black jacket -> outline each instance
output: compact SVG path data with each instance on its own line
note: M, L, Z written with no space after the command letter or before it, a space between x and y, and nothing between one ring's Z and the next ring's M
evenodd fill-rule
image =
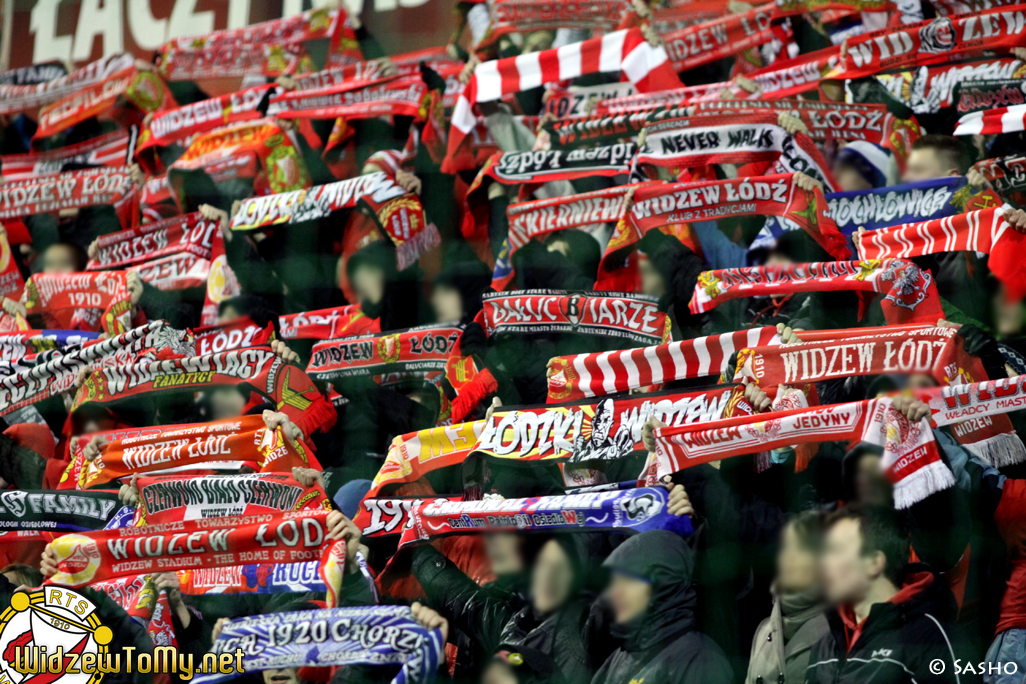
M921 565L911 565L901 594L912 593L908 599L874 604L862 624L860 632L849 651L845 623L837 609L827 612L830 631L813 647L806 676L807 684L873 684L946 682L964 684L975 681L971 674L955 675L954 660L961 659L963 667L972 660L965 651L966 641L959 627L953 622L956 612L954 599L946 584L936 575Z
M694 612L696 596L691 584L693 554L682 538L668 531L658 530L644 533L628 540L614 551L603 564L614 571L648 580L652 585L652 593L648 609L638 618L625 625L613 625L612 634L626 638L623 646L614 651L593 679L591 684L625 684L645 682L664 684L725 684L733 680L732 671L723 653L713 640L696 630Z

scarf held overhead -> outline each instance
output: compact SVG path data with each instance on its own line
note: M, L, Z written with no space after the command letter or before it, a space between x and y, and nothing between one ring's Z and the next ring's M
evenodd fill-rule
M450 355L457 347L462 331L462 326L445 327L428 325L401 331L385 333L375 333L321 342L314 345L307 371L315 380L326 381L359 376L378 376L394 373L430 373L444 371Z
M213 232L218 229L218 222L205 219L198 211L184 216L172 217L164 220L101 236L97 239L95 253L85 268L89 271L123 268L177 254L187 253L203 259L210 259L212 247Z

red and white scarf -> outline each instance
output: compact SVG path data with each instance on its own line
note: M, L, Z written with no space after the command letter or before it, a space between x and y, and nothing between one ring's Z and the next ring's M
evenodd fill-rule
M1005 107L996 107L963 115L956 124L954 135L988 135L1004 133L1011 133L1026 130L1026 104L1021 104Z
M190 214L175 217L102 236L97 240L95 256L90 259L86 267L87 271L121 268L147 262L176 254L190 254L203 259L210 259L214 232L218 229L218 222L205 219L198 211Z
M84 87L100 82L109 76L133 65L135 60L131 55L120 53L105 57L90 63L68 74L46 82L34 85L0 85L0 114L16 113L35 109L60 99Z
M641 294L606 292L570 293L552 290L526 290L498 293L486 293L483 297L483 310L478 316L489 337L511 334L519 335L528 334L574 333L616 338L642 344L661 344L670 338L670 323L665 312L658 311L657 298Z
M26 284L23 301L29 315L42 315L47 328L66 329L78 329L96 331L102 329L110 335L121 334L129 328L131 313L130 296L127 288L125 272L100 272L102 273L34 274Z
M1026 294L1026 266L1021 257L1026 246L1026 236L1013 228L1004 220L1002 207L966 213L944 218L864 232L858 244L860 258L869 260L894 258L905 259L916 256L955 251L969 251L989 254L988 268L1005 284L1011 298L1020 299Z
M219 317L219 307L222 302L241 294L241 289L237 277L228 262L225 247L224 235L218 230L214 232L210 266L208 273L207 285L201 317L201 326L215 326Z
M103 204L121 205L133 197L135 188L129 167L124 166L88 169L25 179L0 185L0 219L15 218L30 215Z
M820 81L837 66L841 59L841 46L832 46L818 51L786 60L779 61L750 73L745 76L759 87L758 93L752 94L746 92L741 96L745 99L779 99L786 98L818 88Z
M44 152L7 155L0 156L0 168L6 182L22 181L41 176L51 175L59 173L64 164L77 163L115 167L127 166L134 156L135 130L116 131L75 144L61 147Z
M267 114L283 119L324 119L342 117L348 120L370 118L386 115L420 117L422 100L427 93L427 87L419 74L411 76L395 76L364 84L360 82L348 82L320 90L298 90L284 93L272 99Z
M229 322L211 326L197 328L192 331L195 343L197 355L205 355L267 344L274 339L274 327L270 322L262 329L247 316Z
M359 304L354 304L339 307L279 316L279 327L282 339L307 339L324 340L357 335L373 332L380 332L380 319L369 319L363 312Z
M622 393L668 382L717 376L724 372L733 353L747 347L780 344L775 327L762 327L641 348L556 357L551 361L552 371L548 378L548 403L579 400L590 397Z
M846 261L714 270L701 273L689 306L692 313L701 313L712 309L724 302L744 297L781 295L803 292L837 291L844 290L885 294L881 304L887 323L897 325L916 324L933 325L944 316L937 290L931 273L920 269L913 263L895 259L880 261Z
M629 114L648 111L656 108L681 106L701 101L718 99L722 93L735 91L734 83L726 82L712 84L675 88L645 93L639 93L600 100L595 106L595 115ZM738 94L748 94L741 91L737 90Z
M475 103L498 100L504 96L539 86L544 83L570 79L593 73L622 71L640 91L660 90L681 85L662 47L653 47L646 41L638 27L607 34L602 37L530 54L480 63L455 106L448 144L448 154L443 164L443 172L452 173L464 167L455 161L461 144L476 125L477 119L472 110Z
M458 349L459 340L463 330L461 326L436 326L415 327L404 331L371 334L324 341L314 345L307 371L315 379L325 381L361 376L379 377L388 374L438 374L445 371L446 364L453 350Z
M904 509L955 484L951 471L943 462L927 419L912 423L893 407L891 399L887 397L859 402L754 415L705 423L656 429L657 453L685 468L702 463L794 445L827 441L859 441L883 447L882 468L893 485L895 507Z
M1020 79L1026 76L1026 63L1014 57L1001 57L951 64L933 64L885 74L878 74L873 78L883 85L892 97L912 108L918 114L938 113L941 109L957 105L956 85L969 81L1008 79Z
M632 8L626 0L604 0L592 3L569 4L548 0L497 0L489 4L490 27L476 48L480 50L508 33L524 33L541 30L576 29L605 32L614 30L620 23L623 14Z
M695 25L674 30L662 35L666 50L676 72L689 70L764 44L783 36L779 29L779 21L774 25L776 7L772 3L755 7L747 11L718 18Z
M204 287L209 280L210 260L188 253L176 253L129 267L125 270L138 273L143 281L162 291L170 291Z

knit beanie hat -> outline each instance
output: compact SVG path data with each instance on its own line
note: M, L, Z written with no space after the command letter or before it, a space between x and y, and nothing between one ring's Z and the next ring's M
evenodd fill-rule
M852 167L874 188L888 187L898 183L898 167L893 154L888 150L878 145L864 141L855 141L848 144L837 153L836 163Z

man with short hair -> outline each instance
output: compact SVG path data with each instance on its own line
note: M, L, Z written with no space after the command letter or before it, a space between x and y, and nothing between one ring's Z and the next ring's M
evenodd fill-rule
M806 676L807 684L830 683L834 684L951 682L963 684L976 678L956 673L955 661L960 659L962 668L968 662L964 639L954 620L956 609L954 599L946 584L925 565L909 564L910 549L909 536L901 515L891 508L856 504L838 510L829 518L821 564L823 586L827 600L835 607L826 613L831 630L812 649Z
M921 137L914 143L906 164L903 181L907 183L922 181L952 176L964 176L973 164L973 152L969 146L958 138L952 136L932 134Z

